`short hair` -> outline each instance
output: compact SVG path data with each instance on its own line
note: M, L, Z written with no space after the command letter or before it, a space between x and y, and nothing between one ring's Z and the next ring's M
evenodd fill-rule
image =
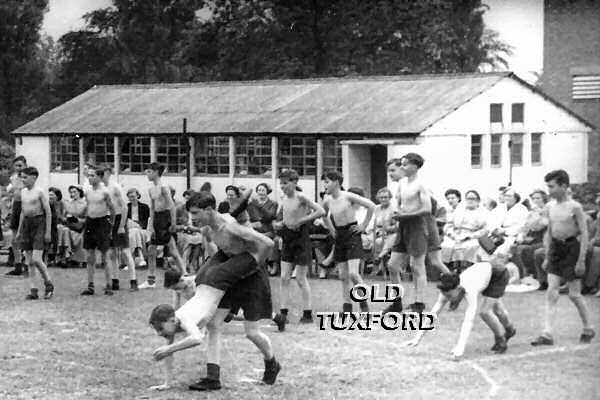
M384 193L387 193L390 198L392 197L392 193L390 189L387 187L382 187L384 188L380 188L377 193L377 197Z
M401 166L401 158L395 158L388 160L386 163L386 167L388 167L393 164L396 166Z
M419 169L423 166L425 161L423 157L416 153L408 153L401 158L405 159L410 163L414 165Z
M451 274L442 274L439 279L440 279L440 283L437 286L439 290L444 292L447 291L452 290L458 287L460 283L460 278L458 274L454 273L449 273Z
M216 201L213 195L207 192L197 192L192 195L186 202L186 210L189 211L193 207L204 209L208 207L213 207L211 208L216 209Z
M544 180L547 183L553 180L560 186L564 185L569 186L570 182L569 176L567 172L564 170L560 169L558 170L554 170L550 172L545 175Z
M212 190L212 186L210 182L206 182L200 187L200 191L210 192Z
M268 195L272 193L272 190L269 184L262 182L264 183L259 183L256 187L256 191L258 191L258 188L262 186L263 187L264 187L267 192L267 196Z
M499 186L498 189L498 191L503 191L501 192L507 191L505 190L509 187L505 186Z
M104 170L92 164L88 164L88 170L94 170L97 176L101 178L105 177L104 176Z
M239 196L240 198L241 194L240 190L237 186L233 185L229 185L225 188L225 192L228 192L230 190L234 191L234 192L238 198Z
M286 169L282 171L278 174L278 179L286 179L289 181L298 182L299 178L299 175L296 170L292 169Z
M165 271L164 278L164 287L167 288L171 287L177 284L180 280L182 276L182 272L173 268L169 268Z
M128 196L132 193L136 193L138 199L142 198L141 197L141 195L137 189L138 188L130 188L127 192L127 196Z
M62 194L61 190L55 187L49 187L49 192L53 192L57 198L58 201L62 200L63 197Z
M331 170L324 173L321 178L323 180L328 179L331 181L338 181L341 186L343 182L343 176L339 171L335 170Z
M148 169L152 170L153 171L157 171L159 176L162 176L163 172L164 174L165 166L162 164L157 162L153 162L149 164Z
M364 197L364 193L365 194L363 189L359 187L352 187L347 190L347 191L351 193L355 194L359 196Z
M28 167L27 167L22 170L22 174L28 175L31 176L39 177L39 172L36 167L30 166Z
M175 316L175 310L171 305L167 304L160 304L153 309L150 315L149 324L154 326L158 323L162 323L166 322L171 318Z
M530 199L533 195L537 194L541 195L542 198L544 203L547 203L548 201L548 196L546 192L544 190L540 189L536 189L529 195Z
M462 196L460 191L456 189L452 189L452 188L445 191L444 196L446 198L450 195L454 195L460 200L458 201L462 200Z
M468 190L465 194L465 198L467 197L469 193L473 193L477 198L478 201L481 201L481 197L479 193L475 190Z
M82 188L78 186L72 185L68 187L69 192L74 189L76 189L82 199L84 196L84 192Z
M231 206L227 201L224 201L218 204L217 211L218 213L223 214L229 213Z
M194 194L195 192L195 191L191 189L188 189L184 191L183 194L184 197L189 195L190 196Z
M521 200L521 196L515 191L511 188L507 188L507 189L504 193L504 195L510 194L511 192L516 201L516 203L519 203Z
M14 164L19 161L21 161L26 165L27 165L27 161L25 157L21 155L16 157L15 157L12 163L13 164Z
M495 209L497 206L497 201L493 199L489 198L485 200L484 203L489 203L492 207L492 209Z
M176 190L174 186L170 185L169 186L171 197L174 197L176 193Z
M320 193L319 191L319 196L321 200L323 200L326 194L326 192L325 191L321 191Z

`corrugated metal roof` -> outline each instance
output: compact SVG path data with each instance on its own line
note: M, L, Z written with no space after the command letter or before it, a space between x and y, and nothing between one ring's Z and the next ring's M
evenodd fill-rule
M13 133L18 135L35 134L162 134L181 133L182 119L187 117L187 128L189 133L263 133L296 134L417 134L503 79L512 77L512 73L491 73L485 74L419 75L384 77L330 78L324 79L143 85L97 86L17 129Z

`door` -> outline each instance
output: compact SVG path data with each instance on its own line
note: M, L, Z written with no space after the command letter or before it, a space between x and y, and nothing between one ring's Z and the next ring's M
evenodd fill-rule
M383 145L374 145L370 147L371 159L371 183L370 187L371 191L371 200L376 201L377 190L387 186L387 169L386 165L387 159L387 146Z

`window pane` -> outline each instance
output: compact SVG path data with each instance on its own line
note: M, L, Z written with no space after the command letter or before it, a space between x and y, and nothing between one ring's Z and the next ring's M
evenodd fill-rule
M524 104L522 103L514 103L516 104L512 104L512 110L511 119L512 123L523 123L524 121Z
M541 164L541 155L542 137L542 133L532 133L531 140L531 163L534 164Z
M160 137L156 139L157 153L157 161L165 165L165 172L170 173L185 173L187 168L188 152L188 139L185 137L179 137L174 136L170 137Z
M297 138L283 137L279 139L278 150L279 156L278 160L280 170L292 168L296 170L300 176L314 176L316 169L316 138Z
M324 171L332 170L336 170L342 173L342 147L340 144L338 139L323 139L323 167Z
M481 164L482 146L482 135L471 135L471 167L480 167L482 163Z
M271 175L271 137L235 137L236 155L236 175L244 176L245 175Z
M120 168L122 172L143 172L150 163L151 161L151 149L150 151L151 142L150 137L134 137L130 138L122 138L120 142L121 152L121 157Z
M229 174L229 137L213 137L197 136L195 139L195 168L197 174L226 175Z
M523 150L523 133L512 133L511 136L511 148L510 157L512 166L522 166Z
M491 166L501 166L502 148L502 134L492 134L491 137L490 158L491 162Z
M79 147L78 138L64 136L60 137L50 137L51 143L51 171L78 171L79 163Z
M83 139L84 141L84 158L85 162L99 166L107 164L114 165L114 137L87 137Z
M501 123L503 122L502 113L502 104L490 104L490 122L493 123Z

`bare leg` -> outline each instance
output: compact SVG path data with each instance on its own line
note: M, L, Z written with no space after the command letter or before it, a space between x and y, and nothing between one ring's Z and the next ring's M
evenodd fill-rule
M589 312L585 300L581 294L581 280L578 279L568 282L569 294L570 299L576 307L578 311L583 324L583 329L591 329L592 325L589 316Z
M511 327L512 325L510 322L509 318L508 313L501 299L498 299L495 304L494 306L494 310L493 310L496 316L505 329Z
M486 297L484 295L480 311L480 316L485 323L492 331L497 341L504 338L505 331L502 324L494 312L497 300L492 298Z
M408 255L403 253L392 252L388 265L390 280L393 284L399 284L401 280L400 277L400 273L402 269L403 265L407 265Z
M184 274L186 273L186 267L184 262L177 249L176 243L175 242L173 238L171 238L168 244L169 252L170 256L175 259L177 265L181 273Z
M87 266L86 270L87 272L88 284L93 284L96 266L96 257L95 250L87 250Z
M43 250L33 250L31 256L31 260L34 266L38 269L42 277L45 284L51 283L47 266L43 261ZM31 274L31 269L30 272Z
M348 269L348 280L354 285L365 284L359 272L360 265L361 263L361 259L353 259L347 261ZM368 305L367 300L360 302L361 311L366 312L368 311ZM348 287L348 296L350 289Z
M226 309L218 308L210 322L207 325L208 336L207 359L207 363L210 363L220 365L220 356L221 334L222 330L223 322L230 310Z
M156 265L157 249L156 245L150 244L148 247L147 255L148 275L148 283L152 283L153 285L156 274Z
M283 310L287 310L288 306L290 287L290 279L291 275L294 265L288 262L282 261L281 264L280 290L280 308Z
M104 272L106 283L107 288L111 288L112 287L111 274L112 265L110 258L108 254L109 251L102 251L101 254L102 262L104 266Z
M26 267L27 267L29 272L29 276L28 280L30 289L36 289L35 275L35 267L33 261L33 251L29 250L28 249L25 253Z
M439 250L435 250L433 251L432 251L427 254L427 258L430 262L433 265L437 268L440 273L445 274L450 274L449 270L443 262L442 260L441 251Z
M415 303L423 303L423 299L424 293L427 283L427 279L425 265L425 254L417 256L410 256L410 265L412 270L415 290Z
M272 346L271 342L269 338L265 333L261 331L260 326L260 321L245 321L244 325L246 336L259 350L262 353L264 360L271 360L274 355Z
M335 263L339 270L339 277L342 282L342 286L343 298L344 303L348 303L351 304L350 291L350 283L348 263L346 262Z
M558 289L562 280L559 276L552 274L548 274L547 278L548 282L548 289L546 299L545 315L544 324L544 328L543 335L550 339L552 338L553 327L553 323L555 318L556 311L556 307L559 296Z
M303 266L297 265L297 276L296 281L301 291L302 295L304 310L312 310L311 301L311 291L307 277L308 266Z
M136 275L135 264L131 250L128 246L127 248L122 248L121 250L124 256L128 267L130 278L131 281L136 280Z

